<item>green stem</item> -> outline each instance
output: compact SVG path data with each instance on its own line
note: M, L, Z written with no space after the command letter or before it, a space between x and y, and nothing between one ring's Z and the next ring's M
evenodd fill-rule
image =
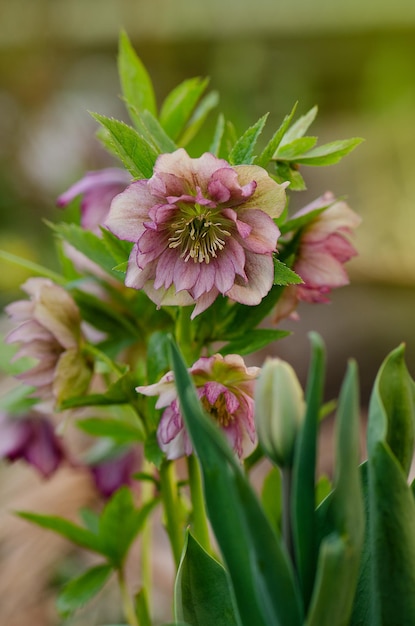
M293 474L291 468L282 468L282 532L283 538L287 551L294 563L294 553L291 518L291 504L292 478Z
M85 354L93 356L95 359L99 360L104 363L108 366L109 370L115 373L120 377L123 373L123 369L121 368L104 353L100 350L94 346L86 343L83 347L83 351Z
M187 457L188 470L191 498L193 510L193 529L195 537L201 545L207 552L211 552L211 548L210 541L206 510L199 464L195 456L193 454Z
M141 532L141 572L142 586L146 591L148 604L151 605L152 577L152 564L151 560L152 552L152 528L150 519L147 517ZM154 485L148 481L145 480L141 482L142 504L144 504L152 499L153 495ZM143 466L143 471L146 472L146 471L150 472L150 463L145 460Z
M177 483L175 478L174 465L169 461L164 461L160 468L160 479L161 493L166 519L166 527L170 542L176 567L179 565L183 546L183 537L182 526L180 516L180 508L177 491Z
M121 595L123 612L125 617L127 621L130 626L139 626L139 624L135 610L134 604L132 599L128 591L123 571L120 569L118 572L118 579Z
M187 306L179 308L177 317L175 334L177 343L187 365L192 365L195 359L195 349L192 328L192 323L190 318L191 312L191 307Z

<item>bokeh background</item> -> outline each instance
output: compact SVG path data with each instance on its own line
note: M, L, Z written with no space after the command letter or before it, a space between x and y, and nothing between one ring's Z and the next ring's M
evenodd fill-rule
M327 190L346 197L349 203L364 219L355 239L360 255L349 264L351 286L333 293L331 305L302 306L300 322L284 324L295 333L275 346L275 352L291 361L304 379L309 353L307 333L312 329L320 332L328 344L328 396L337 395L348 357L356 357L360 368L363 403L367 398L377 370L387 352L405 340L410 371L415 375L415 3L411 0L348 0L347 4L324 0L137 0L2 0L0 7L0 247L37 262L56 265L51 237L42 220L62 219L54 199L88 169L98 169L113 163L94 138L96 126L88 110L127 119L121 99L116 66L117 45L120 28L125 29L153 78L159 102L180 81L195 75L211 77L210 87L220 92L220 108L241 132L269 110L268 137L297 100L300 115L317 103L320 112L310 131L323 141L361 136L367 141L339 164L325 168L303 168L308 190L294 195L293 206L300 207ZM0 261L0 299L2 305L17 297L26 272Z

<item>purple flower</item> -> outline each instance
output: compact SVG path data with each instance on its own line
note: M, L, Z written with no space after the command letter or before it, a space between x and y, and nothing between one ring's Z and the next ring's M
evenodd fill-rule
M272 287L274 274L273 257L280 232L272 219L279 216L285 205L285 185L277 185L261 167L250 165L232 166L208 152L193 160L182 148L172 153L158 156L151 179L136 181L114 199L105 225L119 238L135 243L130 258L125 282L127 286L144 290L157 305L188 305L196 303L192 317L207 309L220 294L247 305L257 305Z
M79 310L71 296L61 287L44 278L31 278L21 287L31 298L15 302L6 307L6 312L20 324L6 336L6 343L21 343L20 348L14 358L27 357L34 358L38 362L26 371L16 376L26 384L35 387L33 395L43 400L45 408L53 409L54 404L71 395L77 395L84 392L88 386L91 375L90 369L81 353L82 335L80 325L81 321Z
M299 301L325 303L329 302L328 295L332 289L349 284L349 278L343 265L358 253L350 241L350 237L362 220L344 201L336 200L332 192L328 192L296 213L293 218L298 218L314 210L331 205L305 226L301 234L297 256L293 269L304 280L303 284L288 287L284 291L283 296L276 307L275 322L289 315L295 317L294 311Z
M138 458L137 449L131 448L122 450L119 454L115 455L90 465L90 469L94 479L96 487L104 498L108 498L123 485L132 485L132 474L136 471Z
M57 206L62 208L67 206L71 202L78 196L82 194L81 207L81 224L83 228L90 230L100 235L99 225L102 225L109 212L111 202L114 197L126 188L131 181L131 176L124 170L117 168L107 168L102 170L87 172L85 176L73 185L57 199Z
M38 413L32 412L22 417L12 417L0 412L0 458L7 459L12 462L19 459L23 459L28 463L32 465L46 478L50 477L56 470L64 458L64 451L51 423L46 417Z
M238 355L223 356L217 354L210 357L201 357L189 370L204 409L223 430L231 446L240 458L245 457L253 450L256 440L253 397L255 380L260 372L258 367L246 367L244 360ZM169 372L156 384L137 387L138 392L150 396L159 396L155 408L164 408L157 432L159 446L165 452L168 459L175 459L192 453L192 446L185 429L178 401L173 372Z

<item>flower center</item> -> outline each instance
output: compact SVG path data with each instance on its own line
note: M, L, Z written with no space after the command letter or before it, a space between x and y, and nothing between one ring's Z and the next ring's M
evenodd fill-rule
M225 227L224 221L219 218L209 210L207 210L197 215L187 216L183 216L177 221L171 224L173 234L169 239L169 248L180 248L180 255L186 263L190 258L195 262L201 263L204 262L208 264L212 258L216 258L218 253L225 247L226 238L232 234Z
M233 415L230 414L227 408L225 399L224 394L220 394L213 405L209 403L206 397L204 395L201 399L202 406L221 427L227 427L234 419Z

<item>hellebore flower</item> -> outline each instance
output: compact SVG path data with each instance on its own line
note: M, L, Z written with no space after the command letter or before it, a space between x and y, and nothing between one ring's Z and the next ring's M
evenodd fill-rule
M266 361L258 378L255 391L255 420L258 438L265 453L270 458L280 467L292 467L296 437L304 417L305 405L302 389L294 370L288 363L277 358L273 358Z
M95 484L98 490L104 498L108 498L123 485L131 485L133 481L132 476L137 468L138 455L137 450L133 448L129 448L101 460L90 465L89 468L94 479Z
M362 220L344 201L336 200L332 193L328 192L296 213L293 217L298 218L319 208L330 205L305 226L301 234L296 258L293 269L303 280L303 284L291 286L285 289L282 297L277 305L274 319L277 321L288 315L296 317L293 313L299 301L325 303L329 302L328 295L332 289L343 286L349 283L348 275L343 265L358 253L350 241L350 237Z
M13 418L4 413L0 413L0 458L5 458L12 462L19 459L23 459L28 463L34 466L45 478L49 478L56 470L64 458L64 451L51 423L45 416L33 411L23 417Z
M100 234L99 226L102 225L109 212L111 202L114 197L126 188L131 181L131 177L128 172L119 168L107 168L102 170L87 172L84 177L71 186L68 190L58 197L57 202L57 206L63 208L75 199L78 195L82 195L81 206L81 223L82 227L95 233Z
M273 257L280 232L272 219L279 216L285 205L285 185L277 185L263 168L251 165L232 166L208 152L193 160L182 148L172 153L160 155L155 163L153 176L148 180L140 180L133 183L113 200L110 212L105 224L117 237L134 243L128 266L125 284L129 287L144 290L157 305L189 305L196 303L192 318L210 306L219 294L227 296L232 300L249 305L257 305L272 287L274 274Z
M211 357L203 357L197 360L189 370L204 409L222 429L233 449L240 458L248 456L253 449L256 441L254 421L254 406L253 397L255 380L259 372L259 368L246 366L241 356L216 354ZM159 396L155 408L164 408L157 432L159 446L165 452L168 459L175 459L192 453L192 445L185 430L175 386L173 372L168 372L158 383L135 388L140 393L150 396Z
M80 314L77 306L72 298L63 288L44 278L29 278L21 288L30 296L30 300L17 301L7 306L5 310L11 318L21 323L5 337L7 343L21 343L20 347L14 358L29 357L39 361L34 366L16 376L26 384L35 387L34 396L44 400L46 407L51 410L56 402L60 402L67 397L83 393L87 388L91 375L91 371L80 351L82 339Z

